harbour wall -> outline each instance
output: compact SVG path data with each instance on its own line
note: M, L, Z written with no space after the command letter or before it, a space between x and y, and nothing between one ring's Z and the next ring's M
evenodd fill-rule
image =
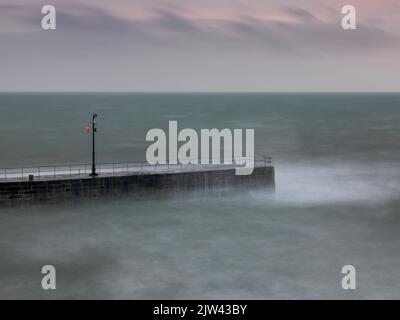
M267 188L271 189L275 188L274 166L265 166L263 167L256 167L251 175L235 175L235 169L227 169L181 172L173 172L154 174L136 174L112 176L101 175L94 178L90 177L65 178L51 179L44 179L33 181L12 181L0 183L0 204L13 204L77 198L86 197L95 197L105 195L116 195L127 194L141 196L148 194L161 192L165 193L174 192L206 192L217 189L230 189L241 188L250 189Z

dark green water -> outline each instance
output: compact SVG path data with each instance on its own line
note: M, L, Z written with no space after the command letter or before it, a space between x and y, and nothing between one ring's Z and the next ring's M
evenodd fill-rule
M98 112L98 155L101 162L144 160L146 147L145 134L151 128L167 128L168 120L177 120L179 128L255 128L256 154L272 156L276 167L277 189L275 194L248 192L227 196L149 198L140 201L129 198L85 200L79 202L14 208L0 208L0 298L344 298L400 298L400 169L400 94L0 94L0 167L90 162L90 140L84 130L93 112ZM57 269L57 290L48 293L41 289L41 266L52 263ZM341 267L348 263L357 268L357 291L341 290Z

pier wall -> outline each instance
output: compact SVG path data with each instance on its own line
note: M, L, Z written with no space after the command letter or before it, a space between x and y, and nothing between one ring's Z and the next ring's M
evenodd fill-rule
M94 197L108 194L112 195L129 194L141 196L151 193L160 192L184 192L195 191L206 192L213 189L222 188L237 188L254 189L262 187L269 188L275 188L274 167L256 167L251 175L241 176L235 175L235 169L169 173L134 175L106 176L99 176L95 178L85 177L65 179L53 179L32 181L4 182L0 183L0 204L10 203L8 204L64 199L70 199L82 197Z

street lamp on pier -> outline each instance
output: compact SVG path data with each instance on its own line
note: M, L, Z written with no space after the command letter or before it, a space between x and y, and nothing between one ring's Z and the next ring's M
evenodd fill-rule
M94 113L92 119L92 170L90 176L94 177L98 175L96 172L95 157L95 133L97 132L97 128L95 126L96 123L95 120L97 117L97 115L98 114Z

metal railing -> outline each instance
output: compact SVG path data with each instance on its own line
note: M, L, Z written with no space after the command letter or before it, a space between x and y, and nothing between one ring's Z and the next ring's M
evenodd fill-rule
M182 164L150 164L146 161L142 161L118 163L103 163L96 164L97 173L100 175L109 175L113 176L117 175L136 174L140 174L169 173L178 172L197 171L225 169L243 167L244 165L239 165L231 162L223 163L223 157L219 163L215 163L217 159L210 160L210 164L204 164L200 159L196 159L198 163ZM88 176L91 172L92 164L76 164L72 165L39 166L35 167L5 168L0 168L0 182L15 181L25 181L31 179L35 180L63 178ZM272 166L272 157L254 158L254 167Z

